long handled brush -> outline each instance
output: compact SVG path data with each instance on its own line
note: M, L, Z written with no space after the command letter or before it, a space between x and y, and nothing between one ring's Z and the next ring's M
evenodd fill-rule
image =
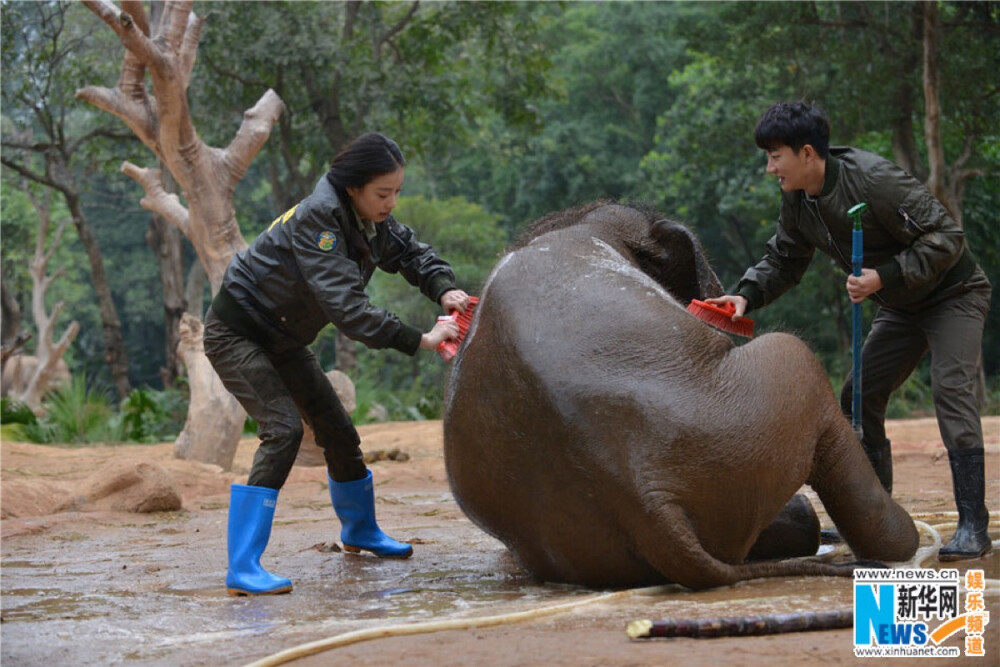
M861 303L854 303L852 313L853 318L852 327L852 352L853 356L852 379L852 427L859 441L863 439L863 430L861 418L862 404L862 333L863 315ZM852 242L852 274L857 277L862 274L863 250L863 230L861 216L862 212L867 208L867 204L862 202L849 209L847 213L853 219Z
M735 312L735 305L731 302L727 302L720 307L694 298L686 309L698 318L721 330L751 339L754 334L754 321L748 318L742 318L738 321L731 320Z
M439 353L445 361L450 361L457 353L459 347L466 335L473 318L474 312L479 300L477 297L470 296L468 306L463 313L454 309L450 315L442 317L449 317L455 320L458 325L459 331L457 339L453 340L444 341L439 345L437 349Z

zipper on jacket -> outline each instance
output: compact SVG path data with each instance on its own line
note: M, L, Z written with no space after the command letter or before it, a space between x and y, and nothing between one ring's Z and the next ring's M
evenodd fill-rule
M904 228L908 231L918 236L929 232L930 231L911 217L902 205L897 208L897 214L904 220Z
M836 251L837 255L843 263L842 267L846 267L849 271L852 265L843 254L833 238L828 226L819 211L818 204L815 200L805 195L806 207L821 225L826 233L828 245Z

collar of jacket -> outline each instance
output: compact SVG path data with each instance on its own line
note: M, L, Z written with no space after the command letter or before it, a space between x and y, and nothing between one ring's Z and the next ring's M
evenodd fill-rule
M323 178L332 191L336 204L336 208L340 208L348 219L348 223L354 225L356 229L362 233L369 242L377 235L377 229L372 222L363 220L354 207L348 195L342 191L335 185L328 172Z
M349 203L348 207L354 219L353 221L357 229L364 234L366 238L370 241L377 235L377 229L374 222L362 218L353 205Z
M828 156L826 160L824 179L824 184L821 192L820 197L826 196L833 192L837 184L840 172L840 162L831 152Z

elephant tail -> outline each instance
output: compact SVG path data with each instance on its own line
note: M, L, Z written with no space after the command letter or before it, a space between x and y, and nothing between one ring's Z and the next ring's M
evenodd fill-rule
M733 566L738 581L760 578L808 576L828 576L851 577L856 567L885 567L877 562L835 564L806 559L798 560L792 560L756 562Z

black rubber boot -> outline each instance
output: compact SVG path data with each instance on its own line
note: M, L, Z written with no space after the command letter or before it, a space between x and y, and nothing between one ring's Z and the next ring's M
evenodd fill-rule
M882 445L874 448L864 447L867 456L880 482L887 493L892 494L893 478L893 469L891 451L891 442L887 438Z
M982 448L948 451L952 475L954 494L959 516L958 526L951 540L939 550L938 558L942 561L953 561L979 558L991 550L992 544L988 532L989 513L985 505L985 485L984 452Z

